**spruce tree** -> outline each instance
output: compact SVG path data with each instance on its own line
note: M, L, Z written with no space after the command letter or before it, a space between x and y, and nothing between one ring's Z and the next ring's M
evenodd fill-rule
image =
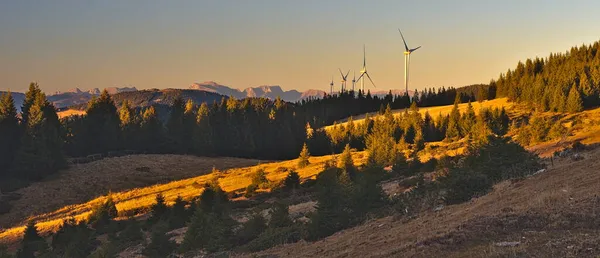
M121 121L115 105L107 90L104 90L101 94L99 98L93 100L88 103L85 120L87 125L84 138L87 148L87 154L104 153L121 148Z
M65 162L62 150L63 140L61 136L61 126L54 106L47 101L44 93L39 93L36 97L35 101L28 107L27 122L24 132L21 138L20 147L16 154L11 170L14 175L24 178L36 180L53 173L64 166Z
M143 253L146 256L152 258L157 258L168 257L176 248L176 243L170 240L168 236L166 235L167 231L166 225L162 224L158 224L153 228L149 244L144 248Z
M583 101L581 97L581 95L574 85L570 90L567 99L566 107L566 111L572 113L579 112L583 110Z
M150 106L144 111L141 126L141 141L144 147L143 148L153 153L159 153L164 152L164 147L165 143L163 126L161 122L158 118L158 116L154 107Z
M151 207L151 221L155 222L160 220L166 218L168 210L168 208L166 205L164 197L160 192L158 195L157 193L155 200L157 201Z
M25 98L21 109L22 115L22 125L25 126L28 124L29 116L29 110L34 103L38 95L42 94L42 92L39 86L36 82L31 82L28 90L25 94Z
M16 255L17 258L32 258L36 257L36 253L47 250L48 246L44 239L39 235L38 230L36 226L34 221L30 220L27 225L25 229L23 239L20 247Z
M296 189L300 187L300 178L299 174L295 171L294 170L290 170L288 173L288 174L284 180L284 188L289 189Z
M465 135L471 135L472 131L472 128L476 121L476 116L473 107L470 102L467 104L467 108L465 113L462 117L461 130L464 136Z
M458 109L458 105L459 104L455 103L449 117L448 125L446 131L446 139L449 140L459 139L463 136L460 125L461 117L460 111Z
M298 159L298 165L297 163L298 168L303 168L309 165L311 163L309 162L310 154L306 143L304 143Z
M342 173L340 177L340 181L346 182L344 183L350 182L353 180L356 168L355 168L350 147L347 143L346 145L343 152L342 153L338 158L337 167L341 169Z
M0 168L0 178L4 178L7 177L15 155L19 146L20 133L17 115L17 111L14 105L14 100L12 97L11 92L0 95L0 144Z

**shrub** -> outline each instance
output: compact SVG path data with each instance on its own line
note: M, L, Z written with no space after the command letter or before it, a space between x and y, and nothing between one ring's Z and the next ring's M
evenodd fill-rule
M408 163L406 159L406 158L402 152L399 152L396 157L395 161L392 167L392 171L400 175L408 175Z
M152 258L159 258L168 257L176 248L176 244L172 241L169 238L166 234L167 232L167 225L163 223L159 223L153 228L151 236L150 243L144 248L143 253L146 256Z
M118 213L117 209L111 195L109 195L105 202L99 204L92 208L91 214L89 216L87 222L92 225L93 228L99 229L106 226L110 223L113 218L117 217Z
M255 184L251 184L249 185L248 185L244 194L245 197L248 198L253 197L256 193L259 187Z
M25 229L23 239L21 243L21 246L17 252L17 257L35 257L35 252L40 252L47 251L48 247L45 241L39 234L36 226L34 221L30 220L27 225Z
M252 184L257 186L260 188L268 188L269 186L269 181L266 176L266 173L263 168L260 168L251 176Z
M119 242L124 243L136 244L142 241L143 239L143 234L140 226L138 222L134 220L130 220L129 225L118 235Z
M182 199L180 195L176 197L175 202L171 208L170 214L168 222L170 228L179 228L185 226L185 225L189 218L189 213L187 209L186 211L186 206L187 202Z
M52 235L52 249L54 253L63 257L86 257L94 249L93 240L93 233L84 223L76 223L72 218L63 222L63 224L57 232Z
M452 169L447 177L442 178L442 183L446 189L445 203L450 204L455 204L467 201L474 197L474 196L486 194L492 188L492 182L488 179L486 175L469 170L463 169Z
M271 228L287 227L293 224L289 216L289 213L288 206L281 202L275 202L271 209L270 213L271 217L268 226Z
M266 221L261 214L254 214L249 220L242 225L242 226L237 232L236 236L238 245L242 245L256 238L267 228Z
M297 242L301 239L301 231L299 227L294 225L294 226L285 227L281 228L269 228L267 229L255 239L250 242L241 248L247 251L255 252L268 249L275 246Z
M229 249L231 246L231 239L233 234L232 227L236 224L229 216L228 214L220 214L213 212L208 212L198 209L193 215L181 246L181 251L187 251L197 249L203 249L208 252L215 252Z
M299 174L295 171L292 170L288 172L288 174L284 180L283 184L285 189L296 189L300 187L300 178Z
M157 194L155 199L156 201L151 207L151 216L149 220L149 221L154 222L165 218L167 214L168 208L165 202L164 196L160 193L158 194Z
M297 163L298 168L303 168L309 165L310 164L309 160L310 156L307 145L308 144L304 143L298 159L298 165Z

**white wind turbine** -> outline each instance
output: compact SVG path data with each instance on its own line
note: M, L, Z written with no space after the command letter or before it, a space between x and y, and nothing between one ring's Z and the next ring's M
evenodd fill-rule
M347 78L349 74L349 73L350 70L349 69L345 76L344 74L343 74L340 68L338 68L339 71L342 79L341 82L342 83L341 88L341 92L345 92L343 91L346 90L346 86Z
M361 73L358 79L359 80L361 80L361 88L364 95L364 75L368 76L367 77L371 82L374 87L376 87L374 83L370 77L367 71L366 64L366 49L364 45L363 46L363 67L360 72Z
M405 93L408 94L408 90L409 72L410 58L410 54L420 48L421 48L421 46L411 49L409 49L405 40L400 30L400 29L397 30L400 32L405 48L404 56L405 58L405 69L404 73L405 85Z
M356 80L355 71L353 71L352 87L352 91L354 92L355 90L355 86Z
M333 95L333 88L334 84L333 79L333 75L332 78L330 85L330 95Z

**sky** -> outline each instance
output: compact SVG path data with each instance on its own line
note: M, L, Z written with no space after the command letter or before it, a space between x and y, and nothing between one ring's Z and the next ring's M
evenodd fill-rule
M0 90L25 91L30 81L37 81L43 90L50 93L78 87L82 89L134 86L139 89L156 88L186 88L194 82L215 81L221 84L240 89L264 85L279 85L286 90L328 89L332 76L338 89L340 78L338 68L360 72L365 44L368 71L376 85L372 90L403 89L404 51L398 28L402 30L410 48L423 46L411 55L410 88L422 89L426 87L459 86L488 82L526 58L545 57L552 52L565 52L573 46L592 43L600 39L600 1L512 1L383 1L332 1L314 0L293 1L267 0L237 1L231 0L199 1L110 0L68 1L64 0L44 1L21 0L17 1L0 1Z

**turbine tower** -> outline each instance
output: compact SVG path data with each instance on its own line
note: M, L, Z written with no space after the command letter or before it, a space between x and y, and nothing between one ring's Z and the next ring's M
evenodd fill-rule
M346 84L347 78L349 74L349 73L350 70L349 69L345 76L344 74L343 74L340 68L338 68L339 71L342 79L341 82L342 83L341 86L341 92L345 92L344 91L346 88Z
M374 83L370 77L367 71L366 64L366 49L364 45L363 46L363 67L360 72L361 73L358 79L359 80L361 80L361 88L364 95L364 75L368 76L367 77L371 82L374 87L376 87Z
M422 46L417 47L413 49L409 49L405 40L400 30L400 29L397 30L400 32L405 48L404 56L405 58L405 69L404 73L405 85L405 93L408 94L408 90L409 72L410 58L410 54L420 48Z
M355 87L356 79L355 72L353 69L353 73L352 86L352 90L353 92L355 91Z
M333 75L332 78L330 85L330 95L333 95L333 88L334 84L333 79Z

